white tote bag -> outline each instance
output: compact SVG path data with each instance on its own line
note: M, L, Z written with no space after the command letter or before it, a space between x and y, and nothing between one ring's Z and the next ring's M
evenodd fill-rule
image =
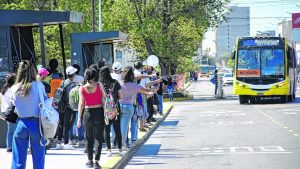
M44 84L40 83L39 83L38 87L40 100L41 102L39 108L40 106L40 126L40 133L43 138L47 141L45 145L41 140L40 144L43 146L45 146L49 144L50 143L49 139L54 137L55 136L59 121L59 114L54 108L52 105L53 101L52 98L50 98L44 99L44 94L45 92L42 86Z

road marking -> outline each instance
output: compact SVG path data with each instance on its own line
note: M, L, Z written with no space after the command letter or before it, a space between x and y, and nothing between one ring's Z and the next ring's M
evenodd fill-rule
M199 153L196 155L222 155L227 154L231 155L238 154L275 154L280 153L284 154L291 153L293 152L288 152L281 146L260 146L256 147L246 146L237 146L235 147L211 147L201 148Z
M289 115L298 115L300 113L294 112L283 112L284 114Z
M286 126L283 124L282 124L274 119L270 116L267 115L261 110L255 106L254 107L258 112L262 114L266 117L267 117L277 124L285 129L287 129L288 132L292 133L293 135L297 137L298 136L300 135L296 133L294 135L293 132L294 134L294 131L290 129ZM281 113L283 113L289 115L296 115L299 113L295 112L291 112L294 111L300 111L300 108L294 108L290 109L286 109L276 110L280 112L281 111L286 111Z
M243 113L230 113L232 114L228 113L220 113L222 114L216 113L202 113L204 114L200 114L199 117L222 117L226 116L224 117L233 116L244 116L247 114Z
M195 155L233 155L238 154L236 155L241 154L290 154L293 152L239 152L233 153L229 152L227 153L214 153L198 154Z
M199 122L197 123L204 126L205 125L226 125L224 126L231 125L241 125L254 124L254 121L244 121L240 122L226 121L220 121L216 122L212 121L213 122Z

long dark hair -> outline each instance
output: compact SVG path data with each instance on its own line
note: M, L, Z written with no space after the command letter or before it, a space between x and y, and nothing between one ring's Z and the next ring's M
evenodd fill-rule
M23 60L23 61L19 63L19 66L17 72L15 84L20 84L20 89L19 87L20 95L23 96L28 96L32 86L32 82L37 80L36 79L37 72L34 66L27 60Z
M85 70L84 77L85 82L91 82L89 81L94 80L96 82L98 82L99 76L98 72L96 72L98 71L92 68L88 68Z
M4 85L1 91L1 94L4 95L8 89L14 85L16 77L16 74L14 73L10 73L6 78L6 80Z
M112 88L112 87L116 80L114 80L111 76L109 68L106 66L105 66L101 68L100 71L100 80L103 84L106 91L107 90L111 88Z
M126 67L124 71L122 73L122 79L124 83L131 82L135 81L134 80L134 75L133 68L131 66L127 66L129 67Z

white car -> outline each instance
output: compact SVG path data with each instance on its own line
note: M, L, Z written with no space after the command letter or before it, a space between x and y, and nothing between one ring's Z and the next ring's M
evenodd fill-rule
M233 84L233 74L231 73L225 73L223 76L223 85L228 84Z

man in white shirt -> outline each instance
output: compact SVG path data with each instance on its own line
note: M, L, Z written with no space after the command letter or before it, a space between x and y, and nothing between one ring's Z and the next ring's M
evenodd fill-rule
M111 77L116 80L120 82L121 80L121 78L122 66L120 62L114 62L112 66L112 70L113 72L111 73Z

